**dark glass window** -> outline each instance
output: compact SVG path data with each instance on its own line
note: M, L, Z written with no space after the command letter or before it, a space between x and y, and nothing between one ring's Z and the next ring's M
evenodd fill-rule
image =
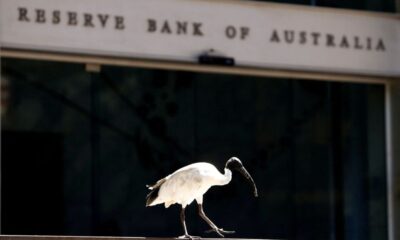
M187 164L199 161L212 162L222 172L226 160L232 156L240 157L259 187L259 198L253 198L251 189L240 175L234 173L232 182L227 186L211 188L204 198L204 209L219 227L238 232L232 237L298 239L387 239L386 172L384 125L384 86L379 85L300 80L163 70L103 66L100 73L87 73L82 65L10 59L2 59L2 83L7 83L8 98L2 112L2 210L2 230L4 234L39 234L149 236L171 237L182 234L179 218L179 206L173 205L168 210L161 206L145 208L146 186ZM187 210L188 229L194 235L208 236L202 232L208 228L198 215L193 202Z
M396 13L396 4L395 0L354 0L350 1L338 0L340 1L334 0L272 0L268 1L264 0L259 0L257 1L272 2L307 5L326 7L359 10L372 11L383 12Z

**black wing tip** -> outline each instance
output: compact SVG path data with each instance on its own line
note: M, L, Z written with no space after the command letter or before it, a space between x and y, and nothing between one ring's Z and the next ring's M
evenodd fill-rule
M146 207L151 206L151 205L158 196L159 190L162 185L166 180L166 178L164 178L160 180L155 184L153 185L146 185L146 187L150 190L152 190L147 194L146 199Z
M146 196L146 207L149 207L154 201L158 196L158 191L159 189L157 188L153 190Z

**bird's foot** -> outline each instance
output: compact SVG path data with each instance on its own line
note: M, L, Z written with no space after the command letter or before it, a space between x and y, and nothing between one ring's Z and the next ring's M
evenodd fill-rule
M189 239L193 240L195 239L199 239L202 237L198 236L193 236L186 234L183 235L178 237L180 239Z
M225 230L222 228L214 228L212 229L211 229L207 231L206 232L206 233L215 232L220 236L223 237L225 236L222 234L233 234L236 232L234 231L229 231Z

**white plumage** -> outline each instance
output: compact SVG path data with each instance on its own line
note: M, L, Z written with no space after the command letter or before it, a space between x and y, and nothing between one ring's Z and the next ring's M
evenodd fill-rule
M221 236L226 233L235 233L232 231L226 231L216 226L205 214L202 207L203 201L203 196L211 186L219 186L228 184L232 178L232 170L236 170L243 174L252 184L254 191L254 195L257 196L257 189L253 180L250 175L243 166L240 160L236 157L232 157L227 162L224 170L224 174L220 173L212 164L204 162L195 163L181 168L150 186L146 186L152 191L146 196L146 206L153 206L159 204L163 204L167 208L171 205L176 203L182 206L181 215L180 213L181 223L185 234L180 237L190 238L194 238L188 234L185 221L185 208L195 200L198 205L198 213L210 226L212 231L214 231Z
M203 201L203 195L207 192L209 188L215 185L226 185L231 181L232 173L229 169L225 169L225 174L221 174L214 165L204 162L200 162L198 163L194 163L179 169L173 173L164 178L165 182L160 187L157 198L150 204L147 206L155 206L153 205L164 203L166 208L173 204L177 203L185 207L191 203L196 199L197 203L201 204Z

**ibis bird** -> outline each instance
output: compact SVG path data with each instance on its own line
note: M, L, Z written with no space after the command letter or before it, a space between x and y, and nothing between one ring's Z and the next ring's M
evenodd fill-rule
M234 233L234 231L226 231L222 228L218 228L205 214L203 208L203 196L211 186L220 186L228 184L232 178L232 171L235 170L241 173L252 185L255 197L259 196L258 195L256 186L252 178L245 168L240 160L236 157L232 157L225 164L224 174L220 173L215 166L209 163L203 162L194 163L181 168L166 177L161 179L151 186L147 185L148 189L151 190L146 199L146 207L160 204L164 204L166 208L175 203L180 204L181 206L180 220L185 234L178 238L194 238L193 236L189 235L186 227L185 216L185 208L195 200L198 205L198 213L203 220L208 223L212 231L216 232L219 236L224 237L224 234Z

